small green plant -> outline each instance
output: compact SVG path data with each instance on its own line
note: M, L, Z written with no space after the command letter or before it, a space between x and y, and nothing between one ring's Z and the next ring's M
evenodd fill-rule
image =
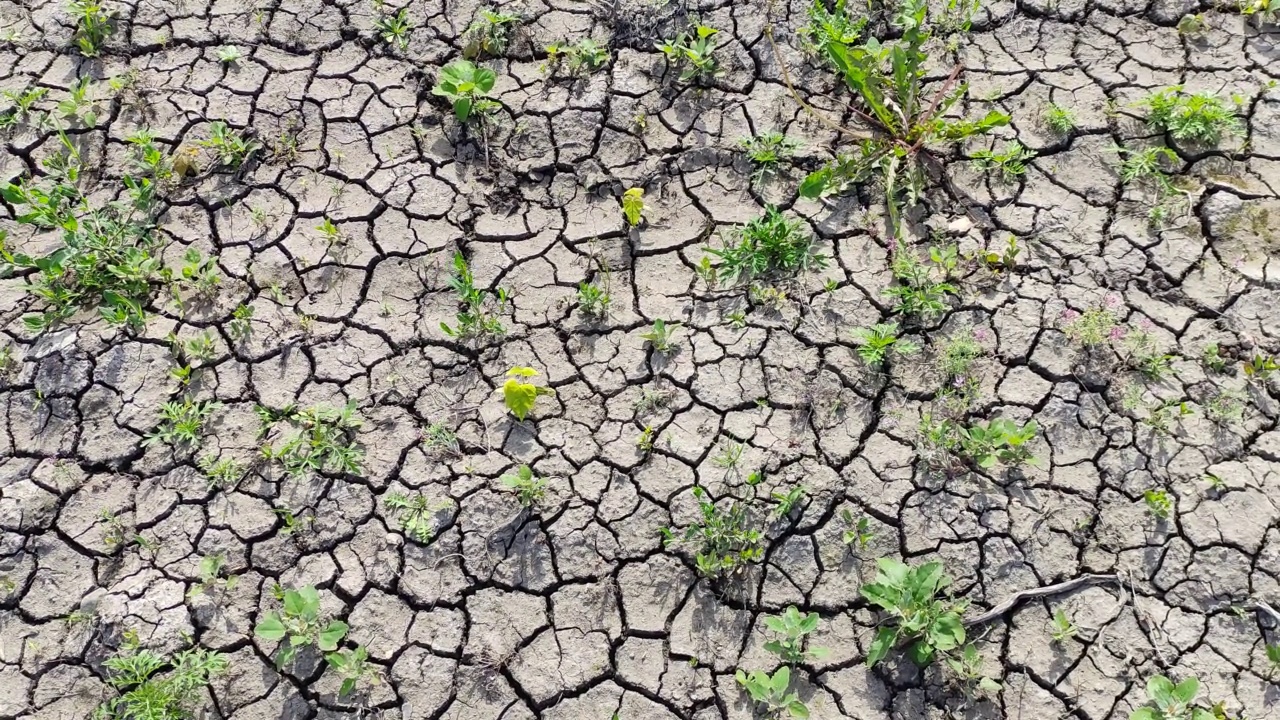
M885 289L883 293L897 301L893 311L903 315L916 318L928 318L940 315L948 310L947 297L958 293L958 287L945 280L945 267L937 263L928 266L905 244L899 243L890 266L898 283ZM944 276L941 280L934 277L934 268L943 267Z
M1177 24L1176 28L1179 33L1186 36L1195 36L1200 34L1207 28L1207 24L1203 15L1198 13L1183 15ZM1266 2L1266 0L1261 1Z
M476 58L483 55L496 56L502 54L507 48L513 33L521 19L519 15L503 13L491 7L480 9L472 22L463 33L463 55L468 58Z
M1244 375L1251 381L1263 384L1269 381L1276 371L1280 370L1280 366L1272 355L1256 354L1242 364Z
M767 177L776 173L780 163L791 158L802 145L799 141L775 130L750 137L742 138L738 143L740 148L745 152L755 168L751 180L756 183L761 182Z
M1143 498L1150 513L1158 519L1169 519L1173 508L1173 502L1171 496L1166 490L1159 488L1144 490Z
M645 205L643 200L644 190L638 187L631 187L623 193L621 204L623 214L629 226L634 227L638 226L642 219L645 209Z
M181 401L166 402L161 408L161 420L154 430L145 437L142 444L146 446L158 443L189 449L199 445L205 423L215 410L221 407L221 403L212 400L196 401L184 397Z
M518 503L525 508L530 508L542 502L545 496L548 484L546 479L535 476L529 465L520 465L514 474L505 474L501 476L500 480L505 488L516 494Z
M785 492L776 491L772 493L771 497L777 504L773 512L774 516L780 518L787 518L798 507L806 492L803 486L798 485Z
M1080 314L1070 310L1064 316L1065 323L1063 330L1067 337L1074 343L1087 349L1105 345L1113 338L1113 332L1118 328L1118 321L1113 311L1106 307L1093 307Z
M1176 685L1165 676L1157 675L1149 679L1146 688L1148 699L1148 705L1137 709L1130 713L1129 720L1219 720L1213 711L1196 705L1196 699L1199 693L1199 681L1194 677L1189 677Z
M209 125L210 139L203 141L199 141L196 145L213 150L217 156L220 164L233 169L238 168L255 152L262 147L260 143L246 139L246 137L229 128L224 121L214 121Z
M595 283L581 282L578 288L578 308L586 316L597 319L607 316L611 301L611 297L605 287Z
M889 613L891 621L881 625L869 649L866 661L867 667L875 667L901 640L910 641L908 655L917 665L926 666L938 652L946 653L964 644L966 635L961 619L964 605L941 595L951 583L940 562L930 562L913 568L892 558L880 558L875 582L864 586L859 590L864 598Z
M1166 166L1177 164L1179 160L1176 153L1168 147L1157 146L1135 149L1113 146L1113 150L1122 157L1120 171L1121 180L1126 184L1137 182L1144 182L1154 185L1160 193L1175 191L1166 172Z
M0 96L14 105L0 114L0 129L10 128L25 120L32 119L35 104L41 100L49 91L45 88L27 87L20 91L10 90L0 91Z
M1073 112L1069 108L1056 104L1051 103L1044 108L1041 118L1046 128L1055 134L1061 136L1069 135L1077 127L1077 122Z
M558 43L552 43L545 48L548 56L548 63L553 65L557 64L563 60L570 74L576 75L584 71L590 73L602 68L608 63L609 55L607 48L598 44L594 39L588 37L580 39L576 44Z
M1227 372L1228 368L1228 360L1222 356L1218 343L1209 343L1204 349L1201 355L1201 363L1206 369L1219 374L1223 374Z
M1026 173L1026 163L1030 160L1035 158L1036 154L1022 146L1020 142L1014 141L1007 144L1003 150L999 152L988 150L976 151L973 156L973 166L980 171L996 171L1001 182L1010 183Z
M506 373L507 378L501 390L503 396L504 404L519 421L523 421L534 408L537 398L544 395L553 395L555 391L550 388L535 385L526 379L539 375L537 371L529 367L513 367Z
M781 638L765 642L764 649L775 654L785 663L792 666L806 661L823 657L827 651L823 648L805 649L805 637L815 632L820 618L817 613L803 614L792 604L781 615L765 617L764 622L769 630L781 636Z
M264 459L280 462L287 473L296 477L311 473L325 472L358 475L362 473L363 451L357 444L355 435L363 422L355 415L355 403L349 403L340 410L319 406L300 410L292 405L279 412L260 405L255 408L262 425L259 438L273 436L259 448ZM285 426L277 432L277 426Z
M222 569L225 564L225 557L220 554L202 556L198 569L198 579L189 590L187 594L189 598L208 593L211 594L216 591L222 593L231 591L236 585L238 580L237 576L231 575L221 577Z
M1274 677L1280 670L1280 643L1269 643L1264 646L1265 655L1270 666L1270 670L1269 674Z
M196 716L198 705L204 701L204 689L213 677L226 671L229 662L221 654L198 648L186 649L168 658L139 647L136 632L129 631L119 652L105 661L109 684L121 693L98 707L92 717L96 720L184 720Z
M222 488L227 489L234 488L244 476L246 471L242 464L231 458L218 459L213 453L201 457L197 462L197 466L208 482L210 488Z
M713 464L720 468L727 470L735 470L739 466L745 447L742 443L730 440L724 444L718 454L712 458Z
M1169 134L1172 138L1210 146L1218 144L1224 136L1242 133L1243 127L1234 108L1214 95L1206 93L1191 94L1184 92L1182 86L1176 86L1150 94L1139 104L1147 109L1146 121L1152 128Z
M458 60L440 69L435 86L432 89L432 94L448 99L459 123L466 123L473 117L484 119L500 105L487 97L492 90L497 78L493 71L466 60Z
M703 25L696 25L689 31L679 33L676 37L654 44L664 54L669 64L682 68L679 78L679 82L688 82L696 80L709 80L719 74L719 66L714 55L717 48L714 37L719 31L711 27Z
M960 452L981 468L990 469L999 462L1008 465L1018 465L1034 461L1027 446L1035 437L1038 429L1035 421L1030 421L1021 426L1011 420L1000 418L985 424L979 423L967 428L961 428L959 434Z
M1052 621L1051 636L1053 641L1057 643L1062 643L1074 637L1078 634L1078 629L1071 621L1062 609L1056 609L1052 617Z
M808 10L809 22L799 30L802 48L813 57L835 68L830 58L829 45L854 46L861 36L868 19L849 9L846 0L836 0L833 7L828 7L826 0L811 0Z
M503 334L505 330L500 321L486 309L486 300L492 296L499 308L505 305L508 299L506 291L500 287L495 291L488 291L476 287L473 273L461 252L456 252L453 258L454 271L449 280L449 285L456 293L460 302L465 308L456 314L457 326L453 328L444 322L440 323L441 330L449 337L457 339L465 339L487 335L496 336Z
M429 543L434 534L433 515L439 506L433 506L425 495L417 493L410 496L400 493L390 493L386 496L385 504L389 511L395 514L398 525L409 537L422 544Z
M695 561L699 574L705 577L718 577L737 574L749 564L758 562L763 558L762 531L750 526L755 522L746 505L735 499L726 510L720 510L708 497L704 489L695 486L692 491L699 507L700 520L689 526L682 535L677 535L674 528L662 528L664 545L669 546L675 542L696 542Z
M1257 16L1257 25L1260 29L1264 24L1275 24L1280 23L1280 0L1241 0L1240 7L1241 13L1246 16Z
M842 532L841 539L843 544L849 547L856 545L859 549L865 550L875 535L870 529L870 521L868 517L864 516L859 517L855 520L851 512L846 508L841 511L841 518L846 525L846 529Z
M796 720L804 720L810 717L808 708L799 698L798 694L790 691L790 667L784 665L776 670L772 676L763 671L753 671L749 675L740 669L735 672L735 681L746 690L753 701L759 706L765 718L776 720L786 713Z
M84 57L98 57L106 40L115 31L114 22L115 13L107 10L105 6L97 0L72 0L67 4L68 11L75 23L74 41Z
M461 456L459 439L453 429L443 421L436 421L422 430L422 443L434 455L446 455Z
M413 26L410 21L407 7L393 14L387 13L380 14L374 21L374 29L378 36L386 43L395 47L401 51L407 50Z
M675 330L678 326L677 322L668 324L664 319L655 319L649 331L641 334L641 338L649 343L656 352L667 353L673 350Z
M827 258L815 252L813 237L803 229L803 220L789 219L774 207L769 207L763 216L756 218L733 231L737 238L736 242L726 241L724 249L705 247L706 252L720 260L717 272L719 279L732 283L768 276L792 276L811 269L820 269L826 266Z
M221 46L217 51L217 55L219 62L230 65L236 63L243 58L243 54L239 47L232 45Z
M1000 691L1001 683L983 673L983 663L981 657L973 643L965 646L957 656L948 656L944 658L947 666L957 678L968 695L981 694L991 695Z
M898 337L899 328L897 323L875 324L869 328L856 328L851 333L858 346L857 352L861 359L870 367L877 368L883 364L891 352L898 358L906 357L919 351L919 346L911 342Z
M300 648L313 645L323 652L334 652L348 631L348 624L339 620L327 620L321 616L319 594L313 586L306 586L299 589L284 590L282 611L268 613L256 626L254 631L256 636L268 642L287 640L279 645L275 659L277 668L283 668L291 662Z
M227 327L228 332L231 338L238 342L242 342L248 339L252 333L252 327L251 323L254 313L254 309L252 305L241 304L233 310L232 318Z
M380 682L380 675L374 666L368 662L368 652L364 646L358 646L353 650L340 649L326 654L325 659L330 668L336 672L342 679L338 694L340 698L350 695L362 680L373 684Z

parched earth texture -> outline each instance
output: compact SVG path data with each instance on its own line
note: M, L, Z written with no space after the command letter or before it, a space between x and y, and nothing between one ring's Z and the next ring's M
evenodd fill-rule
M854 124L847 89L799 47L807 4L753 0L676 5L528 0L508 51L494 60L498 121L485 139L463 131L430 88L440 67L461 56L461 34L481 5L414 0L406 6L415 28L403 52L375 38L371 6L350 0L119 3L118 28L98 60L79 56L61 3L0 0L0 24L15 35L0 51L0 86L48 88L36 110L51 110L77 78L138 74L131 100L96 85L100 117L70 133L86 158L85 185L110 198L128 161L127 136L148 127L168 153L198 149L201 172L162 189L164 259L176 269L187 247L216 256L223 281L214 303L182 312L158 292L143 331L115 330L88 312L38 336L20 318L38 306L19 275L0 281L0 319L13 360L0 384L0 718L86 719L112 693L103 663L133 631L143 647L167 654L196 643L231 661L200 702L205 717L609 720L748 718L754 713L733 672L777 668L762 619L793 604L822 618L811 644L829 651L798 666L793 684L816 718L1128 718L1151 675L1195 676L1232 717L1277 718L1278 694L1264 648L1280 638L1262 603L1280 604L1280 412L1275 384L1246 380L1238 361L1280 349L1280 284L1275 235L1280 209L1280 36L1237 14L1187 0L989 3L957 51L970 92L953 113L1009 112L1011 126L941 152L950 179L915 210L915 251L954 241L963 255L1019 238L1018 267L999 273L962 261L959 292L942 318L903 329L924 350L875 372L859 359L849 331L892 319L889 241L877 187L820 202L798 199L796 183L846 141L795 103L764 30L769 17L791 80L823 117ZM967 695L938 664L919 671L899 651L870 671L863 661L881 615L858 594L882 557L943 561L971 616L1023 590L1098 573L1122 578L1027 601L969 633L1001 691ZM1151 91L1177 85L1240 98L1242 130L1214 150L1176 147L1186 201L1161 231L1150 229L1143 190L1122 184L1114 145L1159 141L1134 104ZM966 332L983 346L969 419L1036 420L1033 466L936 472L917 458L919 420L939 399L938 347ZM741 286L709 288L696 274L705 249L773 204L803 221L830 262L786 284L772 301ZM361 418L362 473L290 476L258 459L256 407L347 405ZM337 676L313 653L279 672L253 625L279 605L275 589L315 585L327 614L351 625L346 647L365 646L382 680L339 698ZM660 530L696 521L695 486L722 500L748 497L766 539L763 560L728 582L698 578L691 543L664 547ZM1158 383L1074 345L1062 330L1076 313L1106 306L1175 357ZM448 282L455 250L464 253L480 287L508 290L501 339L455 341L440 330L461 308ZM681 83L652 42L683 27L686 10L720 31L722 75L702 85ZM220 402L197 453L141 442L180 392ZM0 177L38 175L58 136L31 125L6 134ZM755 183L738 139L776 129L804 143L777 175ZM543 67L546 43L590 36L611 49L606 67L577 77ZM265 144L241 171L218 170L199 144L217 119ZM520 423L495 393L513 366L532 367L553 391ZM1012 183L976 170L966 157L1015 138L1038 154ZM429 543L407 538L384 502L391 492L424 494L436 509ZM209 330L217 349L184 392L166 338ZM537 509L524 512L498 478L526 463L550 485ZM210 489L195 460L209 453L253 466L237 486ZM220 555L238 582L228 593L191 594L202 557ZM576 310L577 285L607 282L613 305L601 321ZM14 248L48 247L7 202L0 222ZM1079 129L1059 138L1039 120L1049 101L1071 108ZM677 323L675 351L659 354L641 336L656 318ZM628 229L618 201L627 187L644 188L645 222ZM801 485L806 494L788 518L773 517L771 495ZM842 543L847 513L870 519L867 547ZM1205 407L1225 394L1244 406L1239 418L1213 420ZM1208 372L1199 359L1211 342L1231 361L1226 375ZM457 433L457 453L423 441L433 423ZM240 303L255 308L247 340L227 331ZM1167 520L1153 516L1143 494L1163 488L1173 504ZM1080 632L1052 643L1051 616L1061 609ZM1203 12L1208 27L1191 37L1174 27L1186 13ZM316 226L329 217L346 241L331 253ZM947 76L954 57L936 47L934 78ZM238 63L218 62L225 44L243 48ZM644 427L654 429L651 454L636 446ZM1177 410L1162 433L1150 416Z

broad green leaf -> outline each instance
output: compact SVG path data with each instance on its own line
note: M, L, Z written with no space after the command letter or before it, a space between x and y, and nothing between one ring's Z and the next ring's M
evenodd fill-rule
M1167 677L1160 675L1155 675L1149 679L1146 688L1148 696L1161 707L1166 707L1174 702L1174 685Z
M355 689L357 678L345 678L342 683L339 692L339 696L345 697L351 693Z
M1002 685L993 679L988 677L982 677L978 685L979 689L986 693L993 694L998 692L1002 689Z
M285 591L283 602L284 613L289 616L301 616L305 613L306 607L306 602L299 591L290 589Z
M804 704L804 703L797 699L792 701L788 704L787 708L793 718L797 718L799 720L804 720L810 717L808 708Z
M910 572L909 566L893 558L885 557L877 559L879 571L890 585L896 587L902 587Z
M1129 720L1162 720L1161 716L1153 708L1144 707L1133 711L1129 716Z
M809 199L816 199L822 196L832 179L833 172L828 166L808 174L799 186L799 194L803 197Z
M471 98L459 97L453 102L453 110L458 121L463 123L467 122L472 110L473 102Z
M940 650L949 650L964 643L966 635L965 630L958 615L953 613L948 613L939 617L935 622L929 632L929 642Z
M863 585L860 589L860 594L869 601L878 606L886 610L891 611L895 610L898 606L899 593L893 588L877 583Z
M785 693L790 684L790 668L784 665L775 672L770 682L774 693L779 696Z
M284 637L286 629L278 616L273 613L266 616L255 628L255 635L267 641L277 641Z
M934 648L927 642L922 640L914 643L908 648L908 655L916 665L923 667L929 664L933 657L934 653Z
M1193 677L1188 677L1173 688L1173 697L1184 705L1190 705L1195 699L1199 692L1199 682L1197 678Z
M870 646L866 660L867 668L873 667L881 661L895 645L898 633L895 627L881 626Z
M320 633L318 641L318 645L321 650L328 652L336 650L338 644L346 635L348 631L348 625L344 622L335 620L329 624L327 628Z
M521 382L515 379L508 379L504 384L503 389L504 403L519 420L523 421L533 409L538 395L536 387L531 384Z

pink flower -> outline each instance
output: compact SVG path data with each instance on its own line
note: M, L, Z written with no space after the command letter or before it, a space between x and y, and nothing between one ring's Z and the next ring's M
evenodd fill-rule
M978 328L974 330L973 336L975 340L979 342L984 342L988 340L990 336L989 332L984 328Z
M1120 297L1116 294L1110 293L1105 296L1104 303L1107 308L1114 308L1120 305Z
M1120 340L1124 338L1126 334L1126 329L1120 326L1115 326L1110 330L1109 335L1111 340Z
M1071 322L1075 320L1080 317L1080 313L1073 309L1065 309L1062 314L1062 320L1065 322Z
M1149 332L1154 329L1154 325L1149 319L1144 317L1140 319L1138 324L1140 328L1145 332Z

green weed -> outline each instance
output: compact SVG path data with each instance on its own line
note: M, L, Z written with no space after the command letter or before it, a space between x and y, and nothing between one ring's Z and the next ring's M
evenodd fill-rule
M874 533L870 529L870 519L863 515L855 520L851 512L846 508L841 511L841 518L846 525L846 529L842 532L841 539L844 545L852 547L856 544L859 549L865 550L870 542L874 537Z
M874 583L863 585L860 592L863 597L889 614L889 621L881 625L869 649L866 661L867 667L874 667L901 641L910 641L908 655L917 665L926 666L938 652L946 653L964 644L966 635L961 619L964 605L942 595L951 582L939 562L930 562L913 568L891 558L881 558L877 560L879 568Z
M225 556L218 554L201 557L198 569L198 579L188 591L187 597L191 598L203 594L216 592L220 594L231 591L236 585L238 580L237 576L231 575L222 578L222 569L225 564Z
M279 462L288 474L295 476L323 472L358 475L362 473L363 451L356 445L355 434L363 422L356 416L354 403L349 403L340 410L319 406L301 410L292 405L281 411L275 411L260 405L255 408L261 422L259 437L264 438L274 432L274 436L259 448L265 460ZM276 433L276 427L282 425L284 429Z
M144 438L142 445L147 446L160 442L171 446L190 449L199 445L205 423L215 410L221 408L221 403L209 400L203 401L195 401L189 398L184 398L180 401L165 402L161 409L161 420L155 429Z
M800 663L821 658L828 652L823 648L805 649L805 638L816 631L819 619L818 613L801 614L794 605L788 607L781 615L765 617L764 622L767 629L782 637L765 643L764 649L779 656L782 662L793 666Z
M749 674L740 669L735 672L736 682L744 688L766 718L780 718L784 712L796 720L804 720L810 717L808 708L799 698L798 694L790 691L790 668L784 665L776 670L772 676L765 671L754 671Z
M882 180L893 233L901 233L901 206L917 203L927 181L921 157L929 153L928 147L979 135L1009 123L1009 115L993 110L977 121L943 119L948 111L968 90L963 84L954 87L954 77L947 81L940 92L925 93L924 86L931 69L925 47L932 37L932 28L926 21L928 5L924 0L906 0L893 23L901 32L901 38L882 42L873 38L858 44L843 41L831 35L824 36L823 50L855 95L857 116L876 131L874 137L862 141L854 153L844 155L807 177L800 187L800 194L808 199L842 191L876 173Z
M584 71L590 73L602 68L608 63L609 53L607 48L598 44L594 39L588 37L580 39L576 44L560 43L552 43L545 48L549 65L557 65L563 61L570 74L576 75Z
M1038 426L1033 420L1021 426L1011 420L1005 419L995 419L985 424L979 423L966 428L960 428L958 432L960 452L979 467L986 469L992 468L998 463L1015 466L1034 461L1027 444L1036 437Z
M704 81L714 78L720 71L715 54L717 47L713 37L720 31L711 27L699 24L673 38L654 44L666 56L668 63L680 68L679 82L688 82L697 80Z
M542 502L546 494L548 483L546 479L535 476L528 465L520 465L514 474L505 474L501 476L500 480L504 487L515 494L520 505L525 508L531 508Z
M454 271L449 280L449 285L457 294L460 302L465 308L456 314L457 324L456 329L441 321L440 327L447 336L457 339L465 339L487 335L494 336L503 334L505 330L500 321L486 309L486 299L491 297L495 299L499 308L506 304L508 298L505 290L499 287L496 291L488 291L476 287L474 276L461 252L456 252L453 258Z
M284 592L282 611L269 613L255 626L254 635L268 642L281 641L276 654L276 666L281 669L291 662L300 648L314 644L322 652L334 652L348 631L348 624L339 620L327 620L321 616L319 595L314 587L306 586L297 590L289 589Z
M66 7L75 23L74 41L84 57L98 57L106 40L115 30L114 18L116 13L107 10L105 6L97 0L71 0Z
M623 214L627 222L630 227L636 227L641 221L645 209L645 205L643 200L644 190L638 187L631 187L623 193L621 204Z
M1165 676L1157 675L1149 679L1146 688L1148 704L1130 713L1129 720L1220 720L1214 711L1199 706L1196 701L1199 691L1199 681L1194 677L1190 677L1176 685Z
M398 525L408 536L423 544L429 543L434 534L433 515L440 506L433 506L425 495L418 493L410 496L399 493L390 493L386 496L385 504L389 511L395 514Z
M466 60L458 60L440 69L435 85L431 91L433 95L444 97L450 103L457 121L464 124L474 117L479 118L482 122L501 105L487 97L496 82L496 75L493 71Z
M136 633L129 633L119 653L105 661L109 684L121 694L104 702L93 714L93 720L184 720L195 716L198 707L206 697L205 689L211 678L226 671L229 662L220 654L198 648L183 650L169 658L138 647Z
M754 183L760 183L767 177L776 173L780 163L791 158L802 145L799 141L775 130L750 137L742 138L737 145L745 152L755 168L751 178Z
M813 269L826 267L827 257L815 252L813 238L804 228L803 220L788 218L775 208L769 207L763 215L734 230L738 241L727 241L723 249L705 247L705 251L714 256L720 261L717 271L718 279L731 283L763 277L782 276L789 277Z
M1139 104L1147 109L1146 120L1152 128L1167 133L1176 140L1184 140L1210 146L1218 144L1224 136L1243 133L1243 126L1233 107L1214 95L1206 93L1187 94L1180 85L1150 94Z
M720 510L701 487L694 487L692 491L699 507L700 519L691 525L679 536L674 528L662 528L665 547L677 542L696 542L695 561L699 574L705 577L718 577L737 574L750 564L759 562L763 556L763 533L753 526L755 521L745 504L734 500L726 510Z
M852 331L854 342L858 344L857 353L869 367L880 367L892 352L896 357L900 358L919 352L919 346L909 341L898 338L899 327L896 322L873 325L869 328L857 328Z
M655 319L649 331L642 333L640 337L649 343L656 352L663 353L670 353L675 345L674 336L678 323L668 323L662 319Z
M251 154L262 148L260 143L248 139L243 135L231 129L224 121L213 121L209 127L210 136L208 140L197 142L198 146L210 149L215 153L221 165L234 169L238 168L248 160Z
M325 659L330 668L336 672L342 679L338 694L340 698L351 694L362 681L375 684L381 681L380 675L376 667L368 662L368 653L366 647L358 646L353 650L339 650L326 654Z
M1001 182L1010 183L1026 173L1026 163L1030 160L1035 158L1036 154L1022 146L1020 142L1014 141L1005 146L1004 150L999 152L988 150L982 150L974 153L972 162L975 168L981 171L996 172Z
M1077 127L1077 121L1073 112L1067 107L1051 103L1044 108L1041 119L1045 126L1056 135L1063 136L1070 134Z
M493 8L489 7L480 9L475 18L463 33L463 56L469 58L477 58L483 55L496 56L502 54L507 48L512 35L521 20L518 15L499 12Z
M374 23L375 32L384 42L395 47L401 51L407 50L413 26L409 18L407 6L393 14L385 13L379 14Z

